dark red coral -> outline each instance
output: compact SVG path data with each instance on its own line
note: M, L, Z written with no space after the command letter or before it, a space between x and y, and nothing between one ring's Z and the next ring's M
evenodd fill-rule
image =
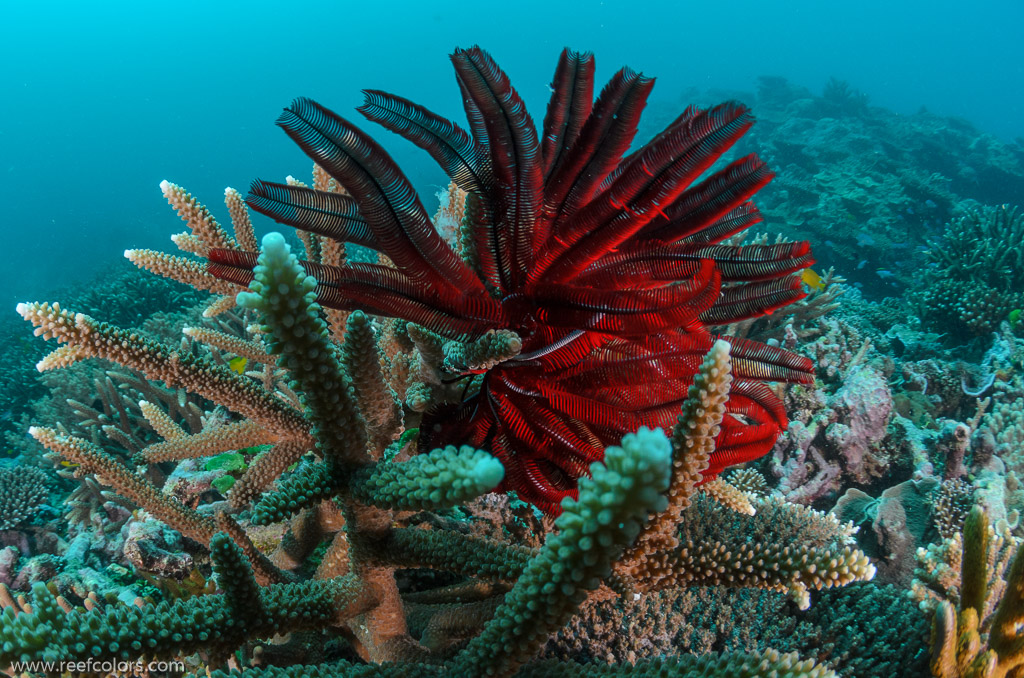
M461 258L436 230L409 181L380 146L352 124L311 100L297 99L277 121L305 152L348 190L348 196L267 182L254 183L248 204L277 221L344 242L353 242L384 252L396 266L351 263L339 268L306 264L318 281L318 298L322 305L406 319L453 339L472 339L494 329L513 329L522 339L522 354L489 370L475 396L428 413L421 424L421 448L465 442L490 450L506 464L506 488L552 513L606 446L642 425L672 427L703 356L716 338L706 329L772 312L804 296L797 272L813 263L807 242L733 247L722 242L762 220L750 198L773 177L763 162L751 154L703 177L754 121L746 106L731 102L705 110L691 107L646 144L627 155L653 81L626 68L618 72L593 101L593 56L562 51L541 136L508 78L484 51L476 47L451 55L469 123L469 132L405 99L371 90L359 112L428 151L458 186L468 192L466 221L474 256ZM708 476L766 453L787 423L783 406L765 382L810 382L811 362L775 347L729 337L735 380ZM220 249L211 254L212 274L247 285L254 256Z

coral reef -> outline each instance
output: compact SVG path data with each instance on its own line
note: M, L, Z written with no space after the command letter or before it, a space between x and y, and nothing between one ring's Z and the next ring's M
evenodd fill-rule
M462 221L444 237L425 215L399 172L367 136L330 112L302 100L286 111L282 124L318 162L312 190L296 182L255 184L250 203L300 227L301 260L279 233L266 235L258 252L250 220L237 192L225 193L235 236L181 188L165 181L161 190L191 230L174 238L181 250L210 260L209 271L191 259L138 250L125 253L136 264L220 296L204 312L209 319L240 312L245 320L183 330L187 339L169 342L46 303L20 304L17 311L59 347L39 363L40 371L73 368L95 357L119 363L138 384L130 409L107 382L95 382L104 407L79 407L70 415L78 428L33 426L29 434L70 465L80 484L74 511L114 511L120 503L96 488L107 484L133 511L119 532L131 568L161 583L162 598L102 598L39 568L17 601L0 585L0 661L185 659L194 669L255 675L583 675L833 676L807 645L785 655L769 644L728 648L700 646L665 657L603 655L606 665L534 658L585 604L677 595L699 587L754 589L788 595L805 609L814 591L871 579L876 569L851 543L854 526L778 498L752 498L716 476L727 466L763 455L787 421L777 393L764 382L810 382L810 360L752 340L712 336L706 328L755 317L804 296L796 273L810 262L805 242L742 246L718 243L759 219L748 198L771 176L756 158L744 158L690 186L750 124L744 108L691 109L647 146L621 162L650 82L624 69L590 108L592 58L563 52L543 137L539 141L513 90L487 55L475 48L454 55L473 136L396 97L371 91L364 113L431 149L465 192L450 188L438 222ZM496 488L516 490L556 519L483 496ZM76 549L88 552L106 525L81 520ZM347 259L347 243L378 250L372 264ZM217 591L203 574L208 556ZM624 274L642 289L620 288Z
M945 117L925 110L909 115L872 106L858 90L836 78L828 82L819 96L780 77L763 77L756 92L731 92L727 95L752 103L758 112L759 123L740 145L740 152L756 152L778 171L777 178L761 192L761 203L768 227L790 238L813 240L817 259L826 267L834 266L841 275L875 299L919 286L932 242L973 202L983 205L1024 204L1024 146L988 135L960 118ZM669 119L675 114L664 104L652 105L651 122ZM723 96L716 92L688 95L696 99Z
M819 98L778 78L762 78L756 129L742 104L689 109L628 154L651 83L626 69L593 101L593 57L564 52L557 68L547 117L536 129L500 68L475 47L453 56L470 124L466 131L397 96L370 90L361 113L428 150L452 177L431 220L405 177L373 141L349 122L305 99L295 102L278 122L315 161L312 180L257 181L248 196L226 190L227 226L182 187L164 181L160 190L188 227L172 239L185 256L129 249L131 262L185 286L132 271L52 303L18 306L42 337L60 341L34 385L26 375L39 340L8 342L1 417L17 474L49 478L36 512L0 529L0 669L25 659L181 659L190 673L218 675L640 675L1021 676L1019 627L1024 460L1024 348L1019 295L1020 215L1002 202L1024 202L1024 152L930 113L895 117L835 78ZM249 207L298 230L257 240ZM757 152L780 170L777 181L755 155L713 167L726 154ZM757 192L774 235L748 233L762 217L749 200ZM804 237L816 237L826 270L812 271Z
M510 675L570 618L589 590L606 580L613 588L674 585L712 575L677 564L667 571L646 566L649 562L673 562L657 557L658 548L674 548L673 523L691 498L700 468L707 468L732 382L729 343L719 340L702 364L670 441L660 432L643 429L610 449L582 480L579 499L566 499L554 531L537 551L450 532L397 526L389 509L441 509L487 490L499 481L503 470L490 454L450 448L401 462L388 461L350 466L347 482L333 487L344 518L313 579L298 580L262 556L236 521L222 512L211 520L162 493L90 443L47 429L32 428L32 435L81 466L100 475L185 534L209 546L222 593L152 606L65 611L41 583L33 587L31 610L8 608L0 622L11 641L0 656L4 660L87 656L129 659L141 656L171 657L204 649L216 664L245 641L289 630L348 627L357 653L369 661L420 661L420 676L443 670L434 664L449 646L431 647L431 624L445 623L440 609L416 642L408 635L401 594L395 586L394 568L416 564L516 584L475 623L468 607L458 618L484 626L449 662L456 675ZM326 342L328 333L312 296L313 285L279 235L266 237L253 292L241 302L258 306L264 314L264 332L278 339L269 346L289 366L308 416L321 422L312 434L324 463L338 474L368 451L365 427L350 381L330 342L311 352L309 342ZM71 351L118 352L121 361L155 368L160 347L82 316L37 304L20 309L46 333L63 339ZM784 568L761 582L756 577L733 579L732 584L789 588L798 592L870 577L874 571L862 556L848 550L841 557L820 553L824 561L808 563L806 555L781 553ZM174 374L266 418L285 415L214 364L181 362ZM296 491L323 492L307 481L317 476L308 465L297 470L257 504L251 516L258 522L278 516L281 496L291 497L290 513L298 508ZM749 661L798 675L825 675L812 664L766 651L753 660L735 654L718 664L727 676ZM480 586L469 581L434 596L468 595ZM645 546L624 554L617 578L610 567L632 540ZM792 505L790 513L804 523L819 519ZM329 397L332 414L350 409L352 418L322 416ZM840 527L824 522L821 539ZM644 526L649 510L656 518ZM670 660L688 666L689 658Z

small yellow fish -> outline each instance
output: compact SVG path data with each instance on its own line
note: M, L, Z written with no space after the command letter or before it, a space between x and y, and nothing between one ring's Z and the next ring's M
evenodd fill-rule
M65 460L62 460L60 463L61 466L68 468L74 468L79 466L79 464Z
M237 356L228 361L228 365L230 369L240 375L243 375L248 362L247 358L241 356Z
M807 285L812 291L820 291L824 290L826 286L824 280L816 272L809 268L805 268L802 273L801 276L803 283Z

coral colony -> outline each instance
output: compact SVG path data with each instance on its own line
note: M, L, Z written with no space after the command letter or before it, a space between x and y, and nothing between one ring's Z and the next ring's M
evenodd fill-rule
M980 409L970 426L948 427L933 442L947 454L941 487L926 452L917 450L913 477L875 497L865 492L888 464L878 455L897 408L910 415L916 402L894 402L888 381L865 358L872 346L834 320L839 276L814 273L808 242L743 238L763 218L751 200L774 176L757 154L722 161L754 121L741 103L686 109L644 145L633 144L653 80L622 68L594 98L594 57L565 50L558 61L542 129L538 130L507 75L476 46L451 55L469 129L392 94L368 89L360 114L426 150L451 178L434 218L389 155L363 130L310 99L293 101L277 122L314 162L313 183L255 181L247 197L226 191L233 235L184 189L165 181L160 189L190 230L172 238L185 256L130 249L125 256L139 267L215 296L181 337L152 326L128 329L53 303L22 303L17 310L43 337L61 345L37 364L40 371L74 371L96 357L120 366L95 379L92 404L68 398L77 421L37 422L28 430L74 489L65 502L70 529L62 558L16 567L17 555L41 546L42 535L0 551L0 669L12 675L65 672L278 676L790 676L1024 676L1024 561L1011 530L1015 517L974 506L966 440L987 425L997 446L1016 411ZM14 530L48 500L47 474L0 469L0 527ZM895 511L910 525L926 491L941 540L917 553L886 551ZM1022 224L1013 212L975 213L958 226L990 235ZM1020 346L1007 327L989 373L1011 369ZM248 208L294 229L294 236L270 233L257 243ZM941 379L924 364L905 365L905 381L935 392ZM935 261L969 271L968 254L947 248ZM830 82L830 106L867 102ZM915 580L910 593L871 581L877 574ZM872 561L855 539L878 534ZM1013 257L991 243L975 257ZM905 449L924 444L907 431Z

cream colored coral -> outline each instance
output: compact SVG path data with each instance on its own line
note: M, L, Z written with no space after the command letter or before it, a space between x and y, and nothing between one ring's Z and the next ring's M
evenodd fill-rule
M234 294L229 295L216 298L211 302L203 312L203 318L213 318L236 307L236 298Z
M763 475L755 469L751 468L740 468L731 472L727 478L727 482L741 491L747 494L757 497L763 497L768 495L770 491Z
M139 402L140 410L147 421L153 428L156 433L165 440L179 440L187 437L186 433L161 407L144 400Z
M232 297L242 288L232 283L218 279L206 272L204 264L195 260L146 249L129 249L124 252L124 257L140 268L198 289Z
M208 254L208 248L200 239L193 235L188 233L179 233L171 236L171 240L181 251L199 256L204 257Z
M229 186L225 191L225 203L228 209L236 239L240 248L249 252L258 252L258 244L254 234L253 227L249 215L248 209L240 193Z
M809 590L843 585L856 581L866 581L874 578L875 568L865 554L850 546L834 550L810 548L801 544L784 545L760 543L744 547L722 542L700 543L686 542L678 554L674 574L661 584L674 586L697 585L717 585L755 587L788 593L803 610L809 606Z
M182 331L184 335L202 343L246 358L255 362L274 365L278 359L265 351L262 343L247 340L212 329L197 327L184 327Z
M37 363L36 367L39 372L43 372L55 369L63 368L81 360L89 357L88 352L83 347L73 346L63 346L46 355Z
M141 452L148 463L212 456L223 452L277 442L277 437L260 424L249 419L227 424L215 423L208 425L200 432L194 435L165 440L147 447Z
M157 518L183 534L204 544L208 544L216 529L212 521L180 503L177 499L164 494L148 481L136 474L92 444L82 439L64 435L50 428L30 427L29 434L50 450L56 452L69 461L80 465L84 471L95 474L100 481L111 486L118 492L145 508Z
M290 466L298 461L306 451L313 448L312 438L300 437L295 439L285 440L278 443L271 449L257 457L244 474L231 488L228 499L232 507L240 509L250 504Z
M326 266L343 266L346 262L346 252L344 244L330 238L322 238L321 243L321 263ZM347 319L350 312L337 309L324 308L323 311L327 319L332 339L336 344L341 344L344 338Z
M702 472L707 469L725 410L732 381L730 354L730 345L725 340L717 340L712 346L692 384L672 436L673 451L672 470L668 492L668 507L645 525L632 547L628 549L616 567L616 571L635 580L644 588L655 587L660 580L671 575L675 568L671 552L680 544L675 530L682 513L689 505Z
M701 490L716 502L738 513L753 515L757 512L748 495L724 480L717 478L700 486Z
M161 182L160 187L163 194L169 203L192 230L192 234L200 241L205 251L198 252L205 257L209 250L215 248L236 249L238 244L226 233L206 207L201 204L181 187L165 180Z
M63 310L57 304L23 303L16 306L19 314L36 326L35 333L48 339L55 337L76 347L90 357L105 358L140 372L148 379L161 380L169 386L184 389L223 404L233 410L268 427L283 439L308 436L308 424L298 412L282 403L255 383L234 373L230 369L178 352L119 328L99 322L84 314L73 314Z

